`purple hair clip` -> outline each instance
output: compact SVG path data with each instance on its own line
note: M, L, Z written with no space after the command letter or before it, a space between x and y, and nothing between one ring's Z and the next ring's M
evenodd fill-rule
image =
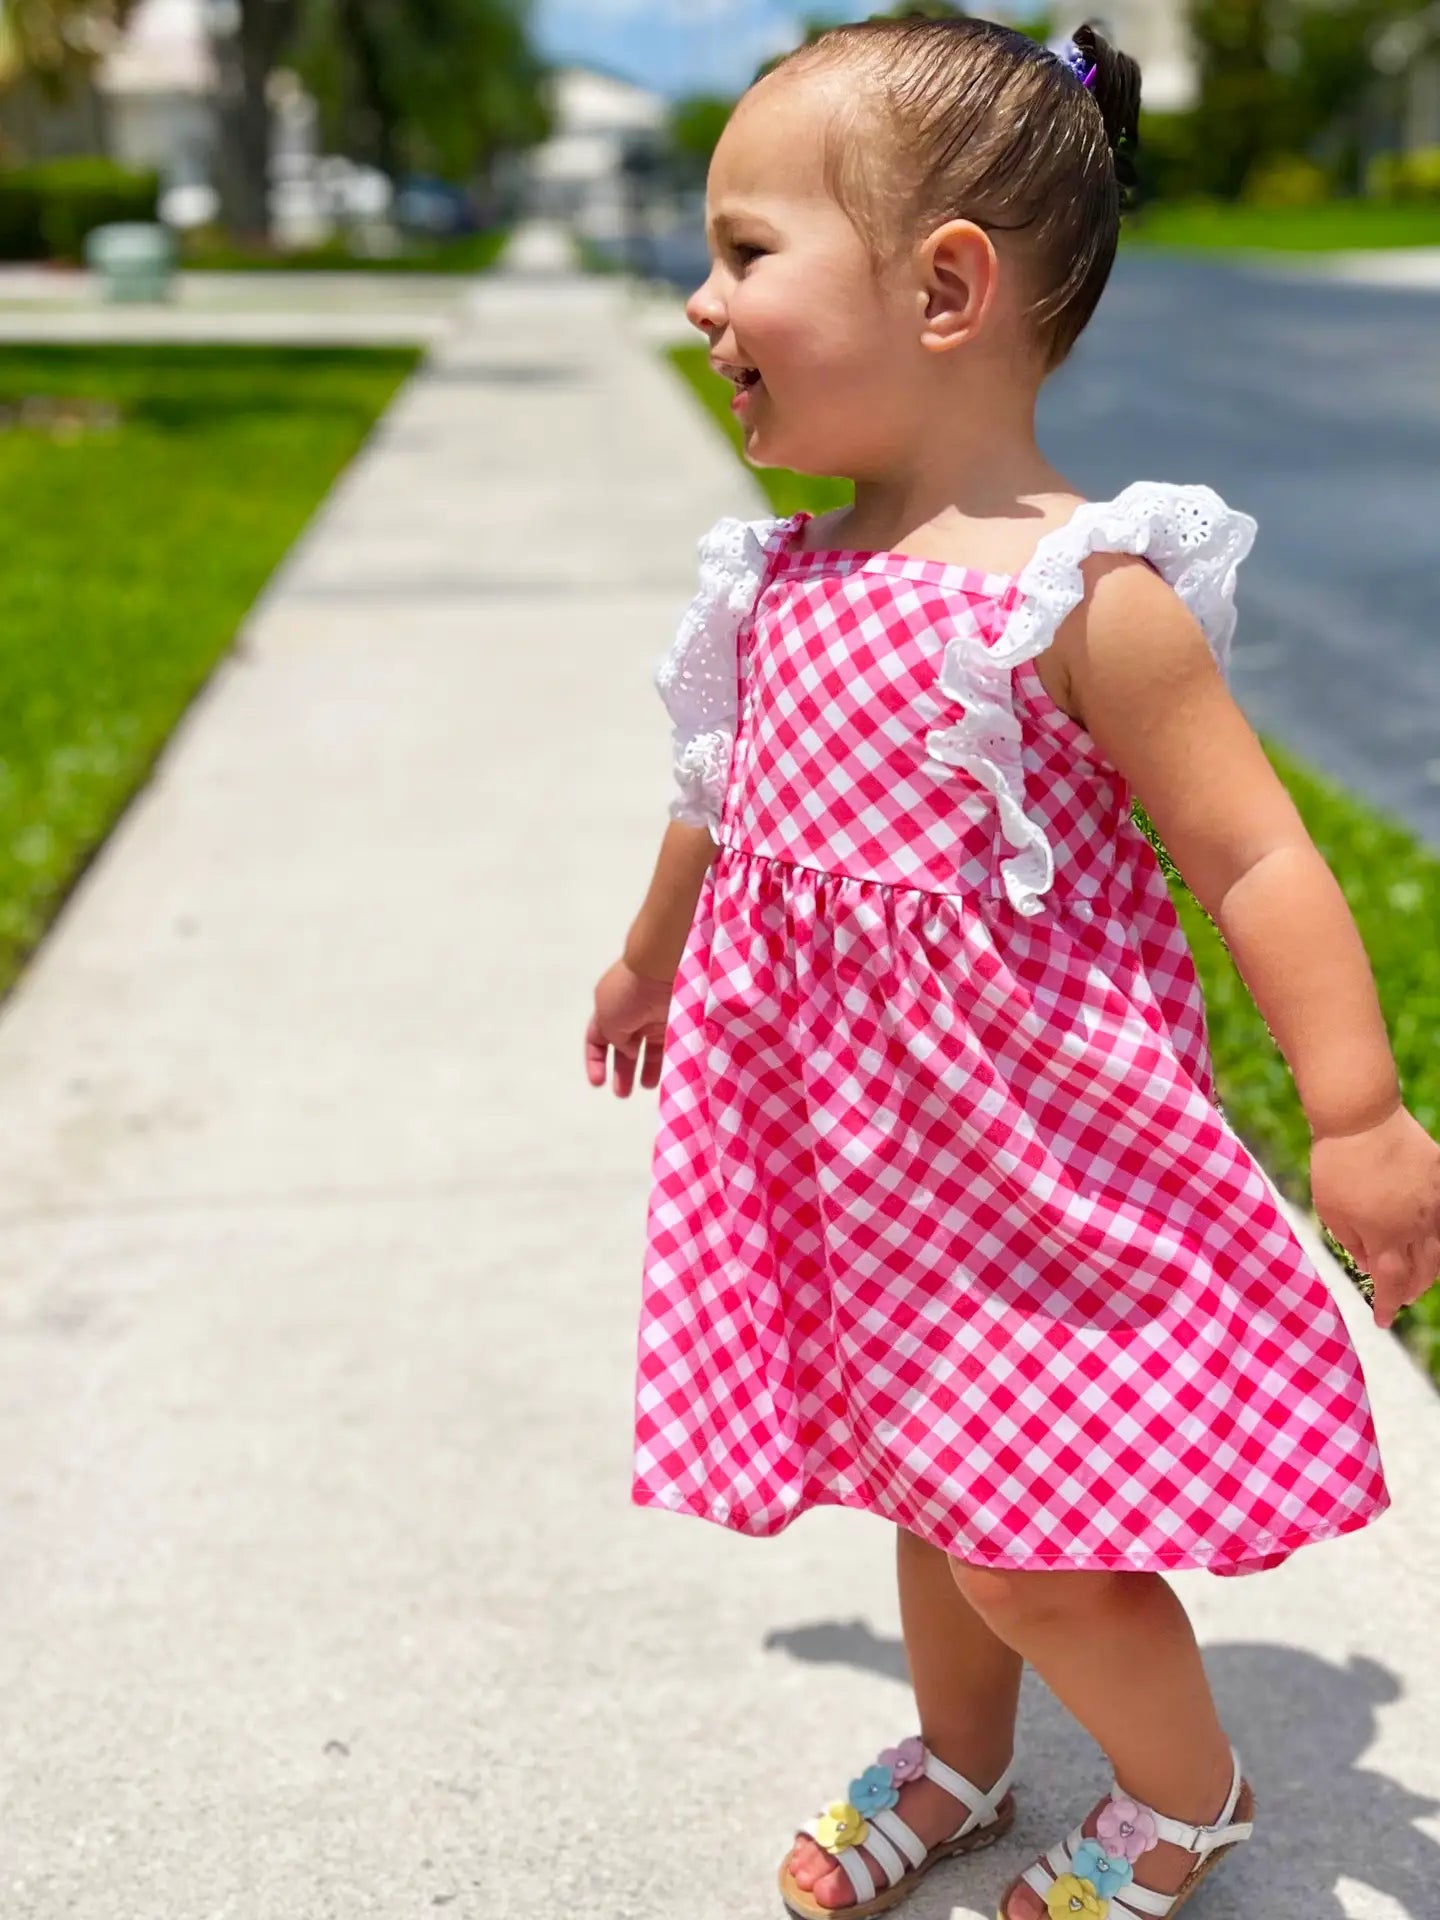
M1081 85L1092 92L1098 75L1098 63L1087 65L1087 58L1072 40L1053 50L1059 59L1070 68Z

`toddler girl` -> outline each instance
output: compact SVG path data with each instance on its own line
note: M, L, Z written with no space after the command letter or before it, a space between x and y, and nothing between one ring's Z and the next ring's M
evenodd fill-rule
M1130 817L1136 795L1229 946L1293 1070L1312 1130L1316 1207L1374 1277L1382 1326L1440 1271L1440 1151L1403 1106L1366 958L1341 895L1224 683L1237 573L1255 525L1203 487L1137 483L1109 502L1083 501L1036 447L1036 393L1088 322L1113 264L1121 213L1115 149L1137 122L1139 72L1088 28L1062 56L987 22L905 20L839 29L792 57L746 95L716 153L708 189L713 270L688 309L730 379L751 460L854 479L854 505L827 519L720 525L702 545L701 592L659 677L675 727L678 794L653 883L618 964L600 982L586 1049L591 1082L662 1087L639 1362L634 1499L769 1536L820 1503L864 1508L896 1524L902 1618L922 1733L885 1752L801 1834L780 1872L794 1914L882 1912L934 1866L1007 1830L1020 1667L1027 1659L1103 1748L1115 1789L999 1897L1003 1920L1169 1914L1252 1825L1253 1796L1216 1714L1190 1625L1163 1574L1179 1567L1245 1574L1376 1519L1387 1499L1359 1365L1329 1294L1215 1099L1199 986L1157 857Z

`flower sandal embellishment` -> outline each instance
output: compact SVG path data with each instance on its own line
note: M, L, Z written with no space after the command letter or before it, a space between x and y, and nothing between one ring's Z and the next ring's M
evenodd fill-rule
M1071 1874L1063 1874L1052 1885L1045 1901L1050 1920L1105 1920L1109 1902L1098 1895L1092 1883Z
M1121 1856L1131 1863L1158 1843L1158 1832L1154 1817L1149 1810L1128 1799L1112 1799L1099 1816L1098 1835L1108 1853Z
M1112 1896L1133 1879L1133 1870L1129 1859L1123 1856L1115 1858L1096 1840L1086 1840L1076 1852L1072 1865L1073 1874L1091 1885L1104 1902L1108 1902Z
M1100 1838L1086 1839L1075 1850L1069 1871L1059 1876L1045 1898L1050 1920L1106 1920L1112 1897L1133 1880L1132 1862L1159 1842L1154 1817L1131 1801L1111 1801L1099 1817Z
M867 1822L853 1804L836 1801L818 1818L814 1837L824 1850L833 1854L839 1854L851 1848L863 1845L869 1834Z
M898 1805L899 1795L892 1767L878 1762L851 1782L848 1791L849 1802L861 1815L869 1817Z
M925 1750L921 1741L912 1739L881 1756L879 1761L850 1783L847 1802L834 1802L820 1818L814 1838L825 1851L837 1853L863 1845L869 1836L867 1817L895 1808L899 1799L899 1784L924 1774Z
M897 1747L883 1751L879 1757L879 1765L889 1769L894 1785L898 1786L921 1778L925 1772L926 1750L922 1740L917 1737L910 1737L900 1743Z
M1065 1841L1054 1846L1009 1886L1001 1901L998 1920L1007 1920L1012 1897L1025 1886L1041 1897L1049 1920L1138 1920L1153 1915L1159 1920L1177 1911L1223 1855L1252 1834L1254 1801L1232 1748L1232 1784L1224 1807L1214 1825L1190 1825L1160 1814L1115 1790L1098 1815L1096 1837L1088 1837L1077 1827ZM1176 1894L1165 1896L1134 1884L1134 1863L1163 1840L1198 1857Z

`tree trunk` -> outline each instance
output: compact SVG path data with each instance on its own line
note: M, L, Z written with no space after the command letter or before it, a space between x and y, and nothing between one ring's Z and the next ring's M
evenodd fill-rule
M267 79L291 39L297 11L296 0L236 0L236 31L216 35L212 42L218 73L219 146L217 168L222 220L232 239L265 244L270 234L269 199L270 120Z
M398 109L387 82L384 52L364 0L339 0L339 15L351 58L355 84L355 107L360 137L356 143L363 157L394 181L400 169L398 141Z

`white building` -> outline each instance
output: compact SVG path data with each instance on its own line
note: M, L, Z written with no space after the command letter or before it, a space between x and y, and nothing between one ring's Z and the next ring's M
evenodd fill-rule
M1440 147L1440 3L1392 24L1377 37L1374 50L1377 73L1378 118L1391 134L1386 144L1405 149Z
M628 155L658 154L663 144L669 109L665 97L622 78L593 68L570 66L555 70L549 82L553 135L521 160L523 198L532 213L571 221L585 234L599 241L625 233L628 186L625 164Z
M110 155L123 165L157 171L165 185L202 183L211 177L215 136L214 97L217 81L214 58L204 24L203 0L140 0L120 37L98 66L94 84L104 103Z
M116 42L98 66L94 84L103 104L108 150L120 164L157 171L164 187L166 217L186 224L213 216L217 203L214 188L218 139L217 93L219 76L210 32L218 10L212 0L140 0ZM322 241L331 229L331 218L317 182L317 111L294 75L280 70L270 77L272 212L278 238L289 245Z

